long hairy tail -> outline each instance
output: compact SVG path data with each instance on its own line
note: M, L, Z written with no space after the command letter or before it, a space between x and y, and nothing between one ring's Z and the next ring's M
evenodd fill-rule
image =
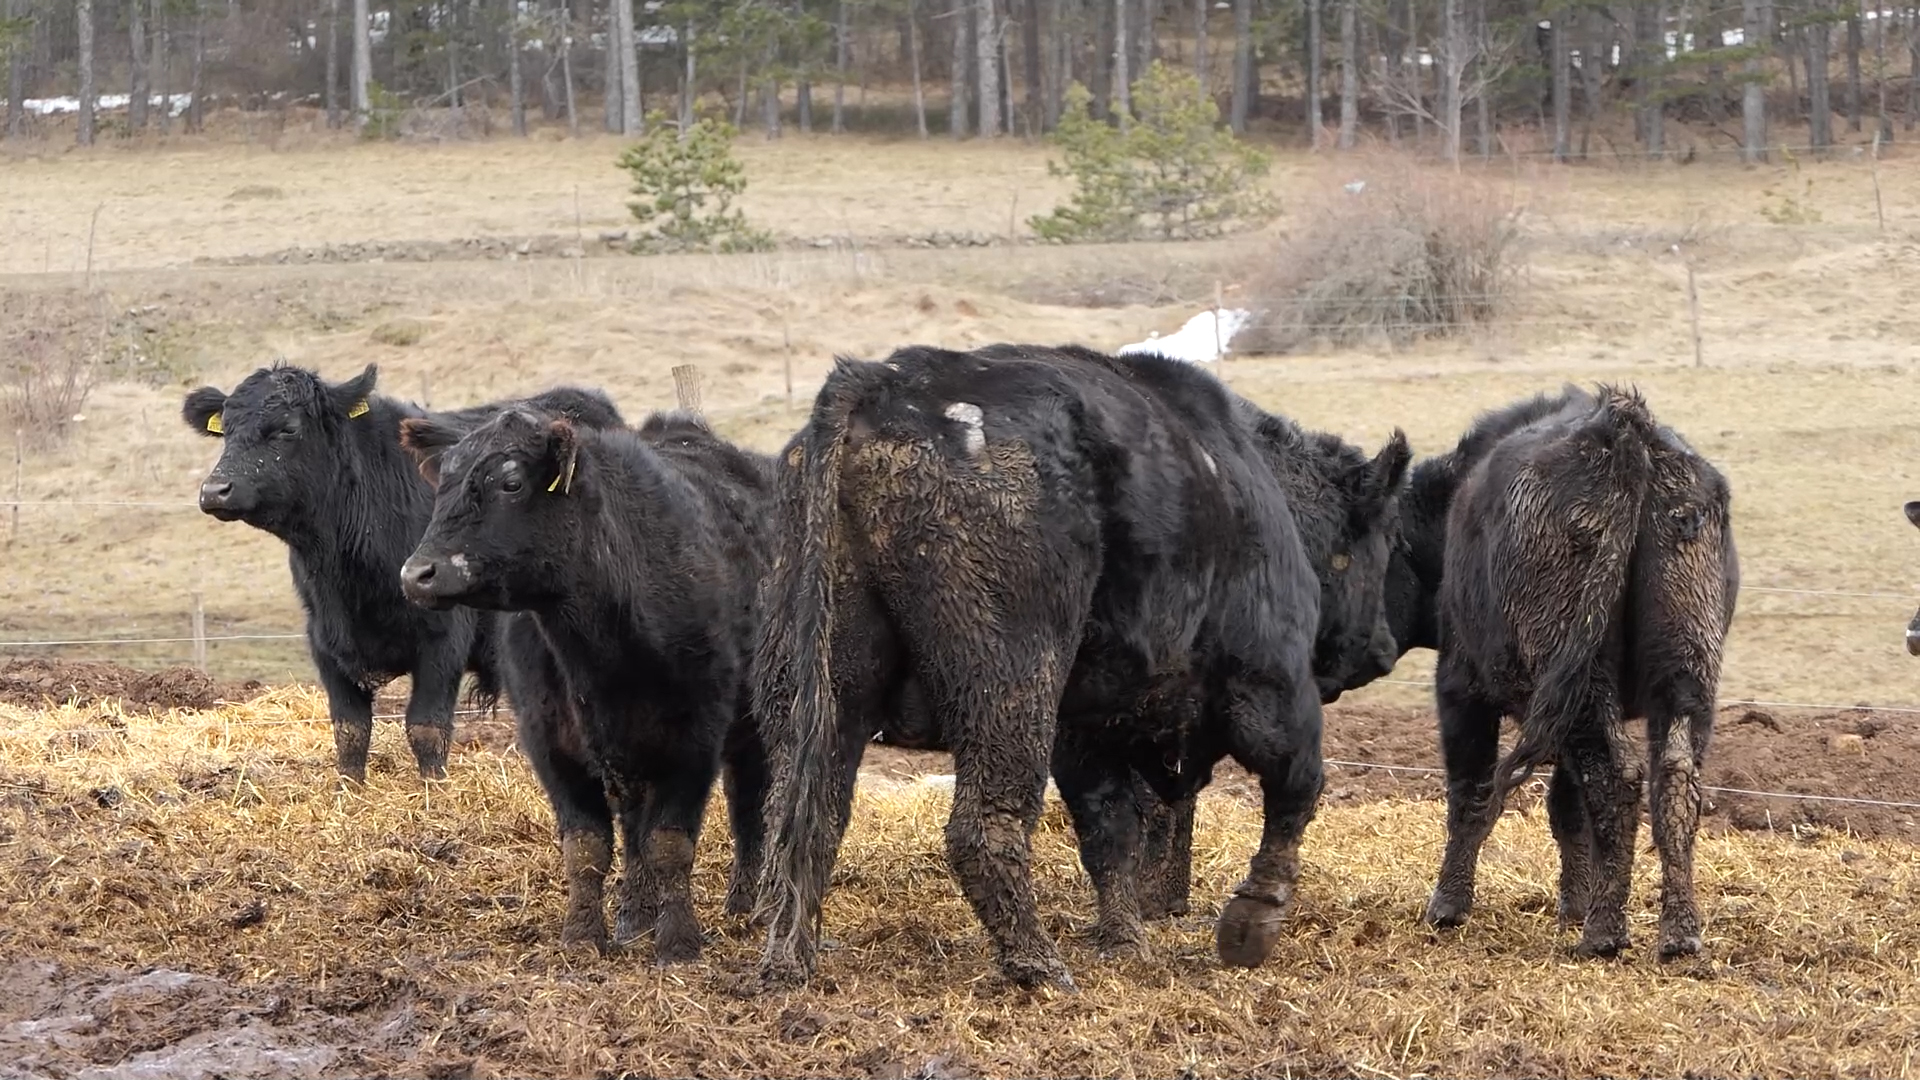
M783 632L770 627L779 643L764 659L772 669L760 677L768 698L760 703L760 719L774 771L767 807L768 841L757 916L768 925L768 954L786 956L810 969L821 901L834 853L829 834L839 808L835 805L840 721L832 669L836 580L847 575L845 527L839 499L852 396L844 389L845 361L841 361L823 389L800 449L804 456L796 483L791 471L783 472L780 487L788 532L784 554L791 560L777 577L765 618L791 620Z
M1609 724L1618 718L1604 715L1609 691L1597 663L1612 629L1612 620L1627 587L1650 468L1648 450L1658 431L1644 400L1635 389L1602 385L1598 391L1599 406L1588 422L1588 431L1601 428L1611 444L1602 472L1589 478L1590 490L1602 500L1615 496L1605 513L1573 524L1590 532L1594 557L1577 575L1578 591L1567 609L1573 617L1538 673L1518 740L1499 765L1495 775L1493 806L1501 806L1510 792L1528 780L1540 766L1552 763L1581 719L1602 716Z

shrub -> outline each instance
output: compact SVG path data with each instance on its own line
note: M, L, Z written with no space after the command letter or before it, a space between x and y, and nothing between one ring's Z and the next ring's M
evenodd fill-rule
M1518 285L1518 216L1498 186L1474 178L1377 159L1372 166L1351 171L1365 180L1331 184L1308 206L1298 226L1251 272L1246 286L1255 318L1236 345L1247 351L1282 352L1315 337L1340 346L1373 337L1400 343L1421 337L1447 334L1497 319Z
M708 251L731 252L764 250L772 246L769 234L749 227L741 211L731 208L732 200L746 190L745 168L731 155L731 143L737 132L731 125L704 118L682 132L667 123L664 113L654 112L647 117L647 134L622 154L617 164L633 177L632 193L640 199L628 205L644 231L632 242L636 252Z
M10 447L16 431L22 433L27 446L38 448L55 447L66 440L75 417L81 414L99 372L101 334L83 329L90 316L103 322L102 313L79 297L19 295L0 305L0 432Z
M1042 239L1064 242L1195 239L1220 235L1237 222L1256 223L1272 215L1272 201L1251 186L1269 168L1267 156L1220 127L1217 107L1191 74L1155 62L1132 89L1132 122L1125 133L1089 115L1090 93L1078 83L1069 88L1063 114L1053 139L1062 151L1066 163L1049 162L1050 175L1072 177L1077 187L1069 203L1030 220L1029 224Z

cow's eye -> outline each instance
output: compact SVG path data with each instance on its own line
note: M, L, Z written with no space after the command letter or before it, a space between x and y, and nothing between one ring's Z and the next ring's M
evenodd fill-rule
M511 474L502 478L500 485L501 490L508 494L516 494L523 490L524 484L520 476Z
M298 437L299 432L295 426L289 425L282 428L275 434L275 438L281 440L291 440Z

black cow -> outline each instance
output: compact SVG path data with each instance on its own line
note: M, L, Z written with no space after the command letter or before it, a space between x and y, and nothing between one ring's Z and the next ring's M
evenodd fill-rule
M1907 651L1912 655L1920 655L1920 613L1916 613L1908 626L1905 637ZM1917 527L1920 527L1920 501L1910 501L1904 504L1904 513L1908 520Z
M1560 911L1564 923L1584 923L1579 954L1611 956L1630 944L1625 919L1642 772L1622 731L1628 719L1648 720L1653 831L1664 873L1659 954L1663 959L1698 952L1701 940L1690 862L1700 803L1700 770L1711 735L1723 643L1735 606L1739 578L1725 478L1672 430L1656 423L1637 392L1602 386L1595 395L1576 388L1534 398L1481 418L1451 453L1417 464L1401 505L1402 530L1390 600L1401 645L1438 647L1437 702L1448 785L1448 842L1426 919L1439 926L1459 925L1470 911L1478 852L1510 792L1542 764L1556 764L1548 793L1549 820L1561 852ZM1502 717L1519 720L1520 738L1504 759L1497 759Z
M294 584L306 615L306 636L333 722L338 772L364 783L375 690L401 673L413 676L405 720L408 739L422 776L443 777L462 673L476 675L476 699L489 706L500 688L493 627L470 612L428 612L405 602L395 576L426 527L433 495L399 444L399 424L424 412L413 405L375 394L376 365L344 383L329 384L307 368L279 365L254 371L228 395L210 386L186 394L182 416L193 429L223 439L221 455L200 488L200 508L220 521L243 521L286 542ZM575 415L619 415L599 392L560 387L540 400ZM499 407L489 404L448 415L472 420Z
M508 639L516 710L541 719L521 724L522 743L555 809L570 894L561 942L606 945L602 884L611 867L612 817L619 816L625 869L615 940L626 942L651 926L661 964L696 959L703 937L691 904L690 874L707 798L724 758L736 844L727 909L749 912L759 865L765 762L751 717L748 678L755 621L755 593L770 556L771 461L739 451L689 416L652 417L638 432L589 428L534 408L511 408L469 429L423 417L403 424L403 439L437 487L433 518L399 578L410 600L440 610L453 605L530 613L514 621Z
M881 363L836 362L806 427L787 449L780 483L782 547L765 591L768 610L756 659L756 707L775 772L768 807L772 837L760 899L770 932L761 972L770 982L804 979L813 966L817 920L864 746L914 692L955 757L956 789L946 833L949 861L995 945L1001 970L1016 984L1073 986L1059 953L1040 927L1026 864L1049 765L1073 817L1107 936L1137 928L1133 888L1139 841L1133 774L1174 805L1190 797L1229 753L1262 779L1266 823L1258 853L1219 921L1216 944L1223 961L1252 967L1270 955L1298 873L1298 844L1321 791L1321 684L1313 669L1321 593L1285 493L1234 396L1204 371L1157 356L1116 359L1084 349L995 346L969 353L903 348ZM1354 518L1374 525L1345 553L1356 579L1372 574L1372 607L1332 670L1374 668L1387 543L1377 536L1406 455L1400 443L1397 463L1357 481L1331 511L1340 536Z

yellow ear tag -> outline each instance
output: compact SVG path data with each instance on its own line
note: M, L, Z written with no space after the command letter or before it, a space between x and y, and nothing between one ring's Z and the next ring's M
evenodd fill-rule
M209 416L206 422L205 429L208 432L214 434L224 434L224 428L221 413L214 413Z
M551 493L556 491L560 486L563 476L557 474L547 490Z
M356 418L365 414L370 411L370 406L367 400L363 399L354 404L349 410L347 414L349 418Z

